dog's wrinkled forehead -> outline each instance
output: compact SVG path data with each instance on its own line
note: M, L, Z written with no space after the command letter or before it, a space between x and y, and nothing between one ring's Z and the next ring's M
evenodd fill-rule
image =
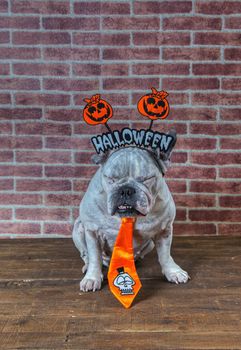
M150 174L150 172L153 172L153 167L158 173L158 169L155 164L155 163L149 153L145 150L137 148L132 147L128 148L121 149L111 154L108 159L104 166L104 174L111 177L121 178L129 176L132 177L144 177Z

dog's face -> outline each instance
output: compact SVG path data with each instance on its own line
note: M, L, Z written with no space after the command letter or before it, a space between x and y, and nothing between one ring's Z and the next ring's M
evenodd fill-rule
M147 215L153 206L156 198L162 175L149 152L145 150L130 147L119 150L110 155L103 167L102 172L102 181L103 187L107 195L107 204L108 214L112 215L116 215L120 217L131 217L141 215Z

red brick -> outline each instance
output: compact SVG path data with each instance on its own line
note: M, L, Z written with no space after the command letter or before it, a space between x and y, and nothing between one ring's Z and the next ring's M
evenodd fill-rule
M10 33L6 31L7 32L0 32L0 44L5 44L9 43L10 39Z
M16 211L16 218L19 219L37 221L41 220L58 221L64 221L69 219L69 214L70 214L68 209L58 208L57 209L53 208L17 208Z
M98 89L99 85L99 81L96 79L91 80L87 79L67 79L69 80L63 79L55 79L53 78L49 79L45 78L43 84L45 89L50 90L71 91L81 91L94 90Z
M44 202L46 206L79 206L80 202L80 195L76 194L54 194L50 193L52 194L46 194L45 197Z
M10 104L11 102L11 95L8 93L0 93L0 104Z
M0 7L0 12L8 12L8 1L6 0L1 0Z
M217 114L216 110L209 108L174 108L172 107L170 111L169 117L170 119L181 120L190 120L211 121L215 121L216 119L216 114Z
M193 149L202 150L212 150L216 149L216 141L215 139L202 137L203 138L188 138L184 136L185 137L180 137L177 139L177 143L176 148L183 150L195 150Z
M37 163L56 164L61 163L59 164L66 163L71 163L71 156L70 152L66 152L60 151L62 152L58 152L50 151L52 152L44 151L17 151L16 154L16 161L20 163L22 162L27 163Z
M10 72L10 68L9 64L4 63L0 63L0 75L9 75Z
M71 236L72 229L72 225L71 224L63 223L60 224L56 223L44 223L43 233L46 234L59 234L69 236Z
M197 192L212 193L216 193L221 194L219 193L233 194L240 193L241 189L241 182L229 181L219 181L215 180L217 181L191 181L190 188L190 192Z
M94 164L92 160L91 159L92 155L96 153L92 152L76 152L74 157L75 163L86 164L92 164L92 165Z
M240 208L241 198L241 196L220 196L219 199L219 203L221 207L238 208Z
M122 92L114 93L108 93L110 92L100 95L114 107L112 108L117 108L114 106L129 106L129 95L126 93ZM76 105L80 105L85 106L86 104L86 102L84 100L85 97L86 99L86 94L81 93L83 94L74 95L74 102ZM113 65L111 64L109 68L111 74L112 72L114 76L114 71L118 69L119 64L115 65ZM76 120L81 120L80 117ZM87 130L86 128L86 132L88 133ZM97 126L96 126L97 128L99 127Z
M16 104L21 105L25 105L46 106L65 106L70 104L70 97L69 95L59 94L49 94L29 93L17 93L16 92L15 97Z
M120 90L141 89L145 89L145 87L152 86L152 85L157 86L158 86L159 80L158 78L127 78L123 79L117 78L104 78L103 81L103 88L107 90L111 90L116 89Z
M220 49L218 48L201 48L203 47L197 48L181 48L175 47L177 48L164 48L163 51L163 59L166 60L176 60L174 61L181 60L195 61L212 60L216 60L220 59Z
M176 216L175 220L178 221L186 221L187 217L187 211L186 209L178 208L177 207Z
M47 60L64 60L62 61L69 60L77 60L75 61L86 60L90 61L93 60L98 60L99 58L99 49L95 48L73 48L70 47L66 48L45 48L44 51L44 59Z
M33 46L41 44L44 45L51 45L51 44L55 45L70 44L71 40L70 34L66 32L47 32L49 31L41 32L26 32L23 31L19 32L14 32L13 35L13 44L20 45L31 45Z
M226 108L222 108L220 111L220 115L221 119L228 121L232 120L237 121L235 120L240 121L241 109L237 108L231 108L233 109Z
M198 17L197 15L192 17L186 16L173 18L163 18L163 29L166 30L221 30L222 23L220 18L210 17Z
M56 135L71 135L71 128L70 124L58 124L43 122L35 122L33 123L22 123L16 124L16 134L27 135Z
M101 66L98 64L91 64L85 63L87 64L73 64L73 72L74 76L100 76L101 74Z
M69 75L69 66L68 64L64 64L58 63L59 64L53 63L28 63L26 66L26 63L15 63L17 64L13 64L13 68L14 74L21 75L27 75L42 76L46 75L47 76L64 76Z
M97 17L74 17L47 17L43 18L43 25L44 29L48 29L53 30L53 29L64 30L82 30L80 31L89 30L99 30L100 26L100 19Z
M241 51L241 49L239 48L228 48L224 50L224 58L227 60L233 60L240 61Z
M225 124L221 123L207 123L203 124L199 123L191 123L190 128L190 133L193 134L197 134L212 135L216 136L217 135L237 135L241 134L241 124L239 123L234 123L230 124L226 123Z
M162 80L163 84L162 86L164 89L175 90L199 90L214 89L218 89L219 87L219 80L216 78L163 78Z
M212 153L204 153L196 152L198 153L193 153L192 152L190 161L195 164L214 165L241 164L241 154L239 153L226 153L228 152L222 153L216 153L218 152Z
M7 193L1 193L0 198L0 205L35 205L42 204L42 196L38 194L25 194Z
M0 222L0 232L3 234L18 234L31 235L40 234L40 230L41 230L40 224L34 223L12 222Z
M225 18L225 28L230 29L241 29L241 24L240 17L232 17L230 16Z
M13 190L13 188L14 184L13 179L2 179L4 180L0 180L0 190L3 191L9 190Z
M91 176L96 172L97 168L94 164L93 166L88 165L89 166L46 166L45 169L45 175L48 177L75 178L83 177L87 177Z
M12 162L13 160L13 152L11 151L0 151L0 162Z
M24 0L13 0L11 5L11 9L13 13L20 13L20 14L24 13L45 14L68 14L70 10L70 6L69 2L55 1L51 0L50 2L48 1L37 1L37 2L29 0L30 1Z
M191 221L213 221L211 222L218 221L227 221L236 222L240 221L240 218L241 212L236 210L215 210L211 209L205 210L201 209L203 210L189 210L189 217Z
M88 46L95 45L101 45L101 39L104 35L106 37L112 35L110 34L103 34L99 32L74 32L73 35L73 43L76 45ZM131 34L122 34L128 36ZM120 35L119 33L118 35Z
M241 94L227 93L194 93L192 98L192 102L195 104L200 105L209 105L207 106L214 105L218 105L218 106L222 105L226 106L227 105L240 105L241 103Z
M94 45L116 46L126 46L130 45L130 33L105 33L107 34L95 32L86 33L82 32L83 33L74 33L73 36L73 43L76 45L89 45L87 46Z
M212 64L206 63L208 64L194 64L193 67L193 71L194 75L237 75L241 74L241 65L239 64L228 64L210 63Z
M176 205L179 206L194 208L201 207L214 207L216 203L216 200L214 195L205 195L195 194L197 195L189 194L181 195L183 194L176 194L178 195L174 196L174 200Z
M79 192L85 192L87 190L90 180L80 179L82 180L73 180L73 190Z
M25 119L39 119L42 117L42 113L41 109L37 108L28 108L30 109L24 108L13 108L9 109L7 108L5 108L0 109L0 120L4 120Z
M185 193L187 190L186 181L184 180L169 180L167 177L167 184L172 194L173 193ZM168 173L167 174L168 176Z
M71 189L71 182L68 180L58 180L50 179L52 180L41 179L37 180L33 179L22 179L16 181L16 187L17 191L26 191L30 192L49 191L70 191Z
M66 109L60 108L62 109L58 109L54 110L55 109L46 110L44 115L45 119L47 119L55 121L65 121L63 122L69 121L67 122L74 121L78 121L82 120L82 113L79 108L77 109Z
M2 123L0 124L1 126L1 132L2 136L4 134L12 134L13 129L13 125L10 123Z
M142 75L163 75L161 74L170 75L189 75L189 64L181 64L183 63L177 64L170 64L150 63L140 63L138 64L133 64L132 69L133 74Z
M42 176L42 167L40 166L24 166L6 165L1 165L0 172L0 176L10 176L27 177L25 176L34 177L38 177Z
M180 14L181 13L190 13L192 9L192 2L190 1L135 1L134 4L134 13L138 15L140 14L144 15L145 14L161 14L170 13L168 14L176 13Z
M101 134L107 131L106 127L104 124L100 124L95 126L95 130L93 132L93 128L86 127L86 123L84 122L80 122L82 123L75 124L74 127L74 134L86 136L85 135L93 135ZM126 123L127 122L122 123L114 122L111 120L110 121L109 119L108 124L112 130L121 130L122 128L127 126Z
M92 148L93 147L89 138L85 138L63 137L46 137L46 146L47 148L60 149L82 149L91 150Z
M29 138L29 137L1 136L0 139L0 148L5 149L3 148L14 149L19 149L23 148L30 149L37 149L42 148L42 141L41 137L33 137Z
M211 224L207 223L203 224L199 223L175 223L174 221L174 234L177 235L187 236L206 235L216 235L216 228L215 224Z
M228 167L220 168L219 171L219 176L224 178L241 178L241 168L236 167L232 166L233 167Z
M128 75L129 73L129 68L128 64L123 64L115 63L113 64L105 64L101 65L101 75L104 76L121 76Z
M39 29L40 27L40 21L39 17L19 16L7 16L5 17L1 17L0 28L7 29Z
M215 179L216 177L216 169L214 168L209 168L194 166L182 166L184 165L177 167L171 167L168 171L168 177L172 178L176 178L195 179Z
M0 59L10 59L27 60L40 59L41 57L41 52L39 48L21 47L7 47L1 50L0 51Z
M218 231L219 235L240 235L241 233L241 224L230 224L224 223L226 224L218 224Z
M178 46L189 45L190 43L190 33L161 32L134 32L133 35L133 41L134 45L161 46L176 45L178 41Z
M195 33L194 42L195 45L229 45L227 46L235 45L239 45L240 43L240 35L239 33L221 32L198 32L200 33Z
M221 138L220 143L221 149L229 149L234 150L241 149L241 139L239 138L235 139L231 138Z
M241 11L241 5L240 1L198 1L197 0L195 9L197 13L210 14L217 14L219 15L224 14L228 15L231 14L240 13Z
M40 83L38 79L17 78L0 78L0 89L9 90L39 90L40 88Z
M160 51L159 53L159 48L155 48L149 47L151 48L127 48L120 50L121 49L111 48L103 49L103 59L108 60L148 60L159 59Z
M11 220L12 218L12 209L0 209L0 216L1 220ZM1 200L1 195L0 198ZM1 231L1 226L0 228ZM1 221L0 224L1 225Z
M103 30L154 30L158 30L160 27L160 19L157 17L134 17L124 16L122 17L107 17L103 18L102 26Z
M102 14L107 15L111 15L115 14L122 15L130 14L130 4L121 2L120 3L116 2L96 2L85 2L81 1L83 2L78 2L74 4L74 11L76 14L93 15L98 15Z
M222 89L225 90L241 90L241 82L240 78L234 79L236 78L224 79L226 78L222 79Z

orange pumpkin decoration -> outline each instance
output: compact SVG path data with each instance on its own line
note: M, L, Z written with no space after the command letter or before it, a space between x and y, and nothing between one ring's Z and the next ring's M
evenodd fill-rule
M144 116L149 117L151 120L164 119L168 116L169 111L169 107L168 100L167 102L166 98L168 95L168 93L164 91L157 91L155 88L151 87L152 93L142 96L138 103L137 107L139 112Z
M88 103L87 104L84 108L83 113L83 117L85 121L85 122L91 125L104 124L108 121L108 119L112 117L113 113L113 112L112 108L110 104L104 100L100 99L100 95L98 93L97 95L93 95L90 99L87 98L83 100Z

